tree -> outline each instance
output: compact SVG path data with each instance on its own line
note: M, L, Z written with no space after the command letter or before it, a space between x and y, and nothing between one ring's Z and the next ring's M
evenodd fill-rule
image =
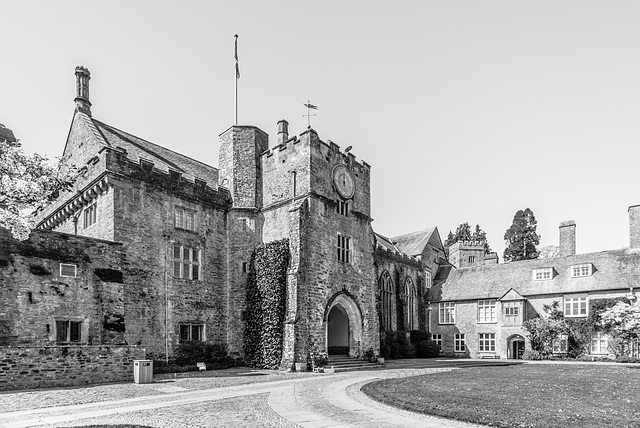
M527 209L517 211L513 219L513 223L505 233L504 238L507 247L504 252L503 256L505 261L515 261L533 259L538 258L538 252L535 246L539 244L540 236L536 232L537 226L537 222L533 213L528 207Z
M9 230L14 238L21 240L28 239L30 232L35 226L35 212L44 208L56 199L61 191L71 189L77 177L77 172L74 167L70 167L59 161L57 166L50 165L47 158L37 154L28 155L24 153L19 142L6 141L2 140L0 144L0 226Z
M485 253L489 253L491 250L487 240L486 234L478 224L475 226L475 230L472 234L471 228L468 222L466 222L459 225L456 229L455 234L450 231L443 245L448 258L448 248L457 242L462 241L477 241L484 245Z
M634 305L624 302L619 302L615 305L607 309L600 313L600 325L615 339L610 342L612 350L617 357L631 354L634 342L637 343L640 339L640 305Z

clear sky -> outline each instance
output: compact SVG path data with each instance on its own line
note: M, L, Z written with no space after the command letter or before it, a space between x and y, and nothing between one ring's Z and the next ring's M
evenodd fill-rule
M292 135L306 130L304 102L308 99L320 108L311 123L323 140L330 139L372 165L372 207L375 230L389 237L437 225L443 238L461 222L478 223L487 231L490 245L503 257L503 236L517 210L529 207L535 212L542 246L557 245L559 222L571 219L577 222L577 251L581 253L628 247L627 206L639 204L638 173L640 118L640 2L634 1L292 1L6 1L1 6L0 122L11 128L27 150L58 157L63 149L74 109L75 65L85 65L92 73L90 93L94 118L217 167L219 134L233 124L234 85L233 34L239 34L239 123L260 126L276 142L277 120L288 119Z

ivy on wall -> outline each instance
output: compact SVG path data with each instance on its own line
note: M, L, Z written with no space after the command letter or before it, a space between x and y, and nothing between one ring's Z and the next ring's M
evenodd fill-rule
M278 368L282 357L285 313L286 309L286 286L287 272L290 256L288 239L284 239L257 246L254 250L251 259L246 288L246 312L244 336L244 343L245 363L251 367L273 369Z

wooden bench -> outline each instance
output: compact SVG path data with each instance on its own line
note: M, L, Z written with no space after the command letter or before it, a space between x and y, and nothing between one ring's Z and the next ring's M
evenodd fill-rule
M483 355L479 355L478 358L483 359L500 359L500 355L494 354L481 354Z

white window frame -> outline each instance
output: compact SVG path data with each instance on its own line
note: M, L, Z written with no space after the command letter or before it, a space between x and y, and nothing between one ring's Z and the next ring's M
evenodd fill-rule
M495 299L488 299L484 300L479 300L477 304L477 319L478 323L493 323L497 322L496 310L497 302Z
M181 206L175 206L174 211L174 227L180 229L192 231L196 231L196 211L185 208Z
M53 337L56 343L62 344L71 343L82 343L86 342L85 336L86 332L82 318L76 317L72 317L68 318L54 318L54 332ZM78 337L74 339L72 335L73 325L76 325ZM60 330L61 324L64 324L64 339L58 339L62 332Z
M60 263L59 268L59 276L62 277L76 278L77 276L77 265L73 264L64 263ZM72 266L74 270L74 274L73 275L69 275L63 274L63 266Z
M519 306L505 306L504 309L504 315L508 317L516 317L520 315Z
M440 352L442 352L442 334L431 334L431 339L438 347Z
M432 287L432 276L431 272L427 271L425 271L425 287L428 289Z
M438 324L455 324L455 302L439 302L439 308L438 312L439 316L438 320Z
M93 203L87 206L83 211L83 228L86 229L92 226L97 223L97 203L93 201Z
M479 333L478 352L487 353L495 353L496 347L496 333Z
M553 268L537 268L532 271L532 280L538 281L549 280L553 279Z
M205 338L205 323L179 323L179 342L202 342L206 341ZM193 336L194 328L199 328L199 338L194 339ZM186 328L188 338L183 340L183 328Z
M605 333L601 332L594 332L591 337L590 350L590 354L595 355L609 355L608 346L608 337Z
M564 310L564 317L587 317L589 309L589 301L587 295L573 295L571 296L564 296L564 302L563 306Z
M202 281L202 249L195 247L185 246L174 244L172 247L172 268L174 278L182 279L186 279L198 281ZM188 275L185 275L184 269L185 265L188 266ZM188 259L184 259L185 251L188 251L189 257ZM197 272L197 278L194 278L193 272ZM179 257L176 257L176 251L179 251ZM197 257L193 257L197 251Z
M351 237L344 235L341 233L337 233L337 258L338 262L347 264L351 264Z
M584 264L572 265L570 268L570 275L572 278L587 277L593 275L593 265L590 263L586 263Z
M465 334L463 333L457 333L455 334L454 335L454 352L459 353L466 352Z

